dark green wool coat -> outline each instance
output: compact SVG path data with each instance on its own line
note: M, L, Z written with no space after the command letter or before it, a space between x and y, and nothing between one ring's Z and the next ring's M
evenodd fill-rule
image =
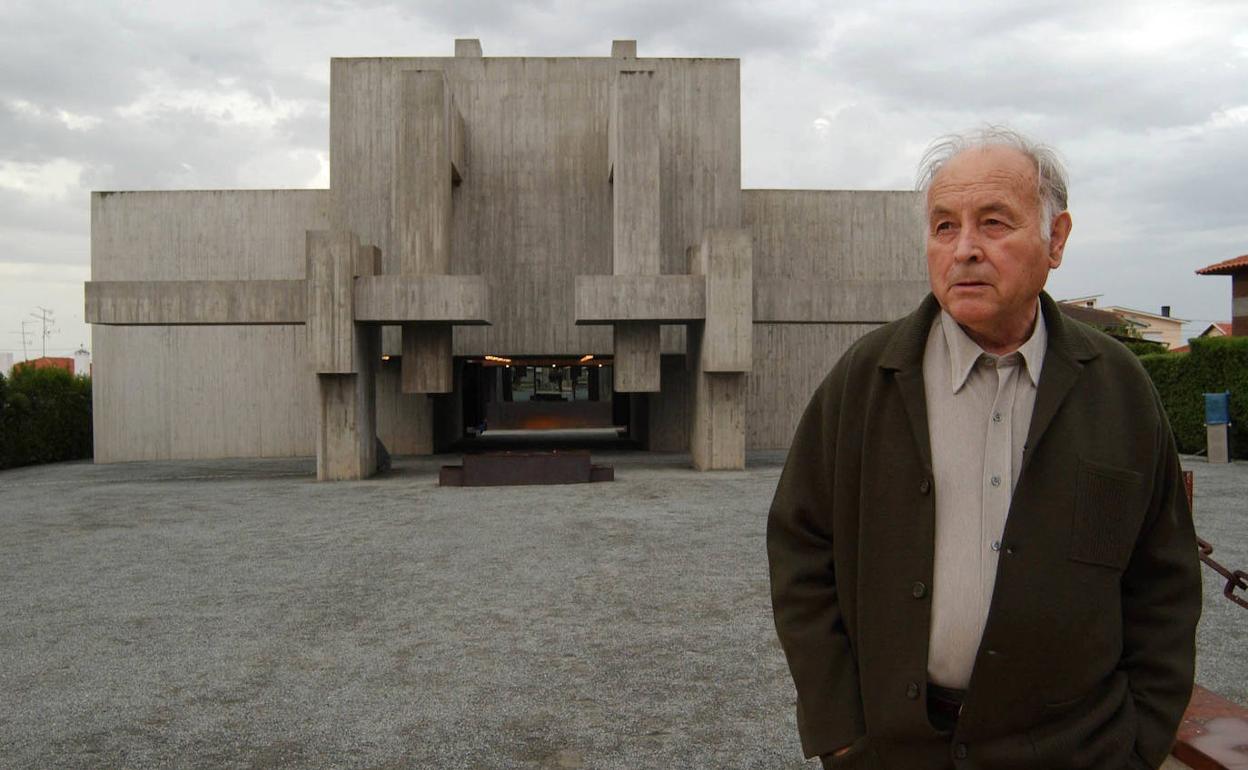
M1023 459L1004 533L993 597L962 713L953 736L938 734L928 720L925 703L934 543L934 498L922 362L928 332L939 307L930 295L912 315L876 330L856 342L822 383L801 419L770 511L767 536L775 623L796 686L799 730L807 757L854 745L834 766L910 770L950 767L1055 770L1059 768L1157 768L1165 758L1190 695L1194 672L1194 633L1201 606L1199 566L1193 528L1171 432L1154 388L1133 355L1117 341L1064 317L1048 295L1040 295L1049 337Z

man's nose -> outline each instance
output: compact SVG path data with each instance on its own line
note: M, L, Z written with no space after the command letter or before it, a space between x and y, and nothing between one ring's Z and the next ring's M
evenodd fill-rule
M956 261L978 261L983 255L978 231L973 227L960 227L954 250L954 256Z

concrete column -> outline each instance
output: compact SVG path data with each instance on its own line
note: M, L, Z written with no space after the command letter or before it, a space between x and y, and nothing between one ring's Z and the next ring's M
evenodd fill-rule
M401 115L399 135L396 201L396 223L400 273L410 275L445 274L449 272L452 201L452 102L444 74L440 71L404 71L401 76ZM426 325L406 322L402 327L402 362L401 385L403 393L445 393L454 387L451 355L452 331L450 325Z
M614 390L620 392L656 392L660 390L660 327L657 323L641 321L627 321L614 324Z
M694 376L693 405L690 444L693 466L699 470L737 470L745 468L746 375L737 373L714 373L699 371Z
M745 464L746 376L752 366L753 322L752 269L752 243L747 231L732 229L716 229L705 232L701 246L692 254L691 271L706 278L706 320L688 325L689 354L693 372L693 389L690 446L693 463L698 470L743 469Z
M613 185L613 275L658 275L660 271L660 164L658 126L658 87L653 70L622 70L617 75L612 89L608 131L609 175ZM659 324L651 322L616 323L614 353L615 390L622 392L660 391L660 357ZM613 46L613 53L627 53L624 47Z
M306 235L306 327L308 350L313 371L318 374L352 374L358 371L353 337L354 317L354 275L359 257L359 245L355 235L345 232L308 231Z
M361 362L360 371L355 374L317 374L320 408L317 438L317 477L319 481L358 480L372 476L377 471L376 438L376 399L375 372L380 353L380 330L377 326L360 324L355 337L355 348Z
M748 232L740 229L710 229L704 234L701 247L693 251L691 273L706 277L705 328L700 352L701 369L706 372L739 373L751 371L753 340L753 315L752 242Z
M349 480L366 478L376 472L376 427L375 372L380 357L380 331L376 325L357 324L354 320L354 280L356 275L373 275L379 266L379 251L373 246L360 246L353 233L309 231L307 237L306 297L308 350L318 387L319 406L317 440L317 480Z

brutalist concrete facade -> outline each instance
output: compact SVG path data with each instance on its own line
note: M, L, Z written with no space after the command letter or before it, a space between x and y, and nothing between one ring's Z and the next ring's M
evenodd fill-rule
M639 433L651 449L690 451L696 468L740 468L747 448L785 447L809 393L848 345L866 330L906 313L926 291L918 202L912 192L742 190L740 184L740 91L737 59L639 59L632 41L617 41L609 58L488 58L477 42L460 40L454 57L332 60L330 190L95 193L92 204L92 280L86 287L87 319L94 325L96 461L318 454L321 479L364 478L376 470L375 435L397 454L431 452L438 432L458 429L459 361L478 356L613 356L615 391L638 399Z

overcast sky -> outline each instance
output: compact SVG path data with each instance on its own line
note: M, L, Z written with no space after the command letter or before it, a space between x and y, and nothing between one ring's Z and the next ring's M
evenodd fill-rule
M1074 231L1063 263L1048 288L1058 298L1102 293L1102 303L1155 311L1167 303L1195 335L1208 321L1230 319L1230 278L1194 276L1194 268L1248 252L1248 2L1047 1L887 2L594 2L467 0L443 3L323 2L0 2L0 350L21 354L21 325L39 305L56 311L47 353L66 354L91 339L82 319L82 282L89 279L89 194L90 190L327 187L329 61L332 56L452 55L454 37L480 37L486 56L608 56L612 38L636 38L640 56L728 56L742 59L742 184L748 188L910 188L921 151L934 136L988 122L1007 123L1057 147L1069 163ZM39 327L28 325L33 351L39 349Z

